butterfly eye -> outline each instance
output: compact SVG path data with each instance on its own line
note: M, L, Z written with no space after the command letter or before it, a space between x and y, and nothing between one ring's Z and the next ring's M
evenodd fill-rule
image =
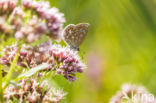
M83 42L85 37L86 37L86 35L88 32L89 24L87 23L79 23L81 24L73 25L75 24L70 24L67 26L65 28L62 35L63 35L63 38L67 45L68 45L73 49L77 49L75 50L79 51L79 47L82 43Z

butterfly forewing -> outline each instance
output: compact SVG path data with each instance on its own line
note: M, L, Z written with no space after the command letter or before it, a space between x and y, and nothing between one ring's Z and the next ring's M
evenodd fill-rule
M74 33L73 34L74 30L74 26L76 25L72 24L70 24L67 26L66 27L63 32L63 37L65 41L68 45L72 45L72 40L71 39Z
M71 46L76 47L78 48L82 43L88 31L89 24L87 23L83 23L79 24L76 25L72 24L71 24L67 26L64 30L63 35L63 37L66 43Z

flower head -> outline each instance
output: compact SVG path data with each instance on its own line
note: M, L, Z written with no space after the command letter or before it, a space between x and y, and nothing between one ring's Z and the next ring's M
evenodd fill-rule
M140 86L128 84L124 84L121 89L121 91L118 91L116 95L114 96L113 97L110 101L110 103L120 103L124 101L126 101L132 103L156 103L154 96L147 91L143 86Z
M8 12L10 13L12 11L14 11L12 10L16 7L17 1L15 0L1 0L0 3L0 12L1 10L0 15L5 15L7 11Z
M62 48L61 46L55 45L53 46L51 46L51 48L49 50L50 55L54 57L55 61L57 61L58 65L57 72L59 74L63 73L65 78L69 80L70 81L74 81L76 80L75 73L79 72L79 73L83 72L83 71L85 67L85 66L81 61L78 55L76 54L78 53L68 48Z
M0 3L0 21L2 21L0 24L0 32L5 33L3 34L8 34L12 35L13 34L15 38L19 40L22 39L26 39L27 44L28 43L31 43L38 39L43 35L46 35L50 37L55 40L61 39L60 38L60 33L62 32L63 26L63 25L65 22L64 14L59 12L59 11L57 8L53 7L51 8L49 4L49 2L41 1L26 0L22 0L22 2L21 4L17 6L17 4L16 0L1 0ZM9 22L4 22L4 21L8 21Z
M69 80L70 81L75 81L76 79L76 73L82 73L85 67L85 66L81 61L76 51L74 51L66 47L62 47L59 45L51 45L51 44L47 42L47 43L42 44L37 47L34 48L29 46L23 45L21 50L20 53L18 60L18 65L19 65L24 67L29 66L29 68L35 67L40 64L45 63L51 64L50 65L50 67L46 68L45 67L45 71L53 70L56 71L57 74L63 74L65 78ZM16 54L18 49L17 45L12 45L12 46L5 48L3 51L4 54L0 60L0 63L4 65L8 65L8 67L13 60Z
M23 0L22 3L24 7L28 9L31 8L35 10L39 16L40 17L45 20L46 20L46 25L48 29L49 33L49 36L56 40L57 39L59 38L60 34L62 31L63 23L64 25L65 21L64 14L59 12L60 11L56 8L55 7L51 8L50 7L49 2L38 1L37 3L37 1L27 0Z
M1 17L0 15L0 33L7 35L12 33L12 32L14 28L14 26L10 25L8 25L5 21L6 17Z
M6 88L4 92L4 96L5 102L13 101L14 97L15 98L21 103L26 102L26 101L30 103L34 103L38 102L43 103L60 103L63 98L64 98L65 94L62 90L56 90L52 88L46 86L45 83L46 82L39 83L34 79L23 79L21 80L20 80L16 86L14 85L10 85Z

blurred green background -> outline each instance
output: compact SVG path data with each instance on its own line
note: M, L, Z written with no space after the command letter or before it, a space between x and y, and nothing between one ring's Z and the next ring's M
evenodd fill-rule
M70 103L108 103L111 97L119 90L120 86L124 83L132 83L144 85L150 92L156 95L156 39L156 0L49 0L52 6L55 6L60 9L60 11L64 13L67 21L65 25L72 23L75 24L83 22L87 22L91 24L90 25L89 32L84 42L80 47L81 50L80 53L84 62L87 63L88 68L85 71L85 73L79 75L78 80L74 83L69 83L63 80L61 82L58 77L61 87L65 87L63 89L68 92L65 102Z

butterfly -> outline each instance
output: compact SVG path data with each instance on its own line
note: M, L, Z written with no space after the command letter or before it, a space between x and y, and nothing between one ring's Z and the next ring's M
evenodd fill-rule
M63 37L63 39L66 43L67 44L71 47L69 48L79 51L80 50L79 47L82 43L84 40L84 39L86 36L88 32L89 24L87 23L79 23L81 24L73 25L75 24L70 24L65 27L63 31L63 35L62 33Z

